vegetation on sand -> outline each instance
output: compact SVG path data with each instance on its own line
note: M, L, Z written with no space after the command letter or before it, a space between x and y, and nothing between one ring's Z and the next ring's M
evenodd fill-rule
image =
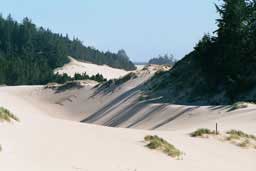
M4 107L0 107L0 121L11 122L12 120L19 121L19 119L7 109L3 108Z
M229 110L230 111L232 111L240 109L247 108L248 106L249 105L245 102L237 102L232 105L231 106Z
M192 137L202 137L206 135L212 135L217 133L214 131L209 130L211 129L201 128L195 131L190 134Z
M179 158L181 157L183 153L179 150L173 145L169 143L165 140L155 135L156 136L151 136L149 135L144 138L144 140L149 143L146 146L151 149L159 150L163 152L169 156L173 157L174 158Z
M156 95L163 96L167 103L168 102L179 104L217 105L224 104L232 104L238 101L256 101L256 89L255 85L256 81L256 24L256 0L223 0L215 6L220 16L216 21L218 27L214 34L206 34L197 44L192 52L185 56L182 60L178 61L172 69L161 76L157 76L148 84L149 88L156 87L152 93L150 92L152 97Z
M242 131L238 130L231 130L226 133L229 135L229 136L235 138L233 139L238 138L246 138L251 139L256 141L256 136L252 135L253 134L248 134Z
M98 74L91 76L90 76L85 73L81 74L77 73L72 77L69 76L65 73L61 75L57 73L58 74L55 74L52 80L52 82L57 82L55 83L63 84L70 81L83 80L93 80L99 82L103 82L107 80L100 74Z

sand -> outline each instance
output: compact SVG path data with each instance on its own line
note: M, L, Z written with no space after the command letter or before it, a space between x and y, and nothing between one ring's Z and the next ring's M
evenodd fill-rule
M133 79L118 86L114 86L100 91L91 84L86 85L79 89L72 89L60 92L50 89L46 89L42 86L30 86L0 87L0 106L6 107L20 119L20 123L14 122L10 124L0 122L0 143L3 149L0 153L0 170L7 171L100 171L104 170L111 171L154 171L158 170L165 171L173 170L178 171L230 171L256 171L256 150L241 148L226 142L222 142L215 139L191 138L188 134L198 128L204 127L214 129L215 123L219 122L219 129L223 132L230 129L240 129L246 132L256 135L256 117L255 113L256 107L252 105L245 109L229 112L225 106L184 106L168 104L152 103L146 100L138 101L144 82L151 78L155 71L154 66L146 70L137 73L139 78ZM160 152L147 149L143 140L145 135L160 135L185 153L182 160L176 160ZM88 123L79 123L83 121ZM116 128L105 127L111 126Z
M62 67L55 69L55 73L63 74L65 73L70 76L72 77L76 74L74 73L78 73L82 74L86 72L88 74L86 75L92 76L98 74L102 74L104 78L108 79L116 79L121 77L127 74L129 72L121 69L112 68L106 65L98 65L90 63L82 62L78 61L71 57L69 57L70 61L70 62Z

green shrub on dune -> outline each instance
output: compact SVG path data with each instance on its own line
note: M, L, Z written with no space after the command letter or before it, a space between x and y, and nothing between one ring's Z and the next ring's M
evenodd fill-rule
M0 122L11 122L12 120L19 121L19 119L7 109L6 109L2 107L0 107ZM0 144L0 152L2 151L2 147Z
M178 158L179 159L182 155L183 154L180 150L179 151L176 147L165 140L155 135L156 136L151 136L149 135L144 138L144 139L146 142L150 142L146 145L149 149L152 149L159 150L170 156L174 158Z
M199 129L195 131L190 134L192 137L203 137L205 135L217 134L215 132L205 128L200 128L202 129Z
M256 141L256 136L249 134L246 133L242 131L238 130L231 130L226 133L230 136L229 137L237 137L237 139L244 138L251 139ZM236 138L232 138L234 139Z
M19 121L19 119L7 109L6 109L2 107L0 107L0 121L5 122L3 121L7 122L11 122L12 120Z

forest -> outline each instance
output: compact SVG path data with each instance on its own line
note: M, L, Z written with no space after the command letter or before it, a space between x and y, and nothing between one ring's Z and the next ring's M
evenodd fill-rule
M250 0L223 0L215 7L220 16L216 19L217 29L209 34L205 34L190 53L176 63L171 70L163 73L162 72L155 75L148 84L148 94L155 96L158 94L164 97L165 102L181 104L206 105L223 105L232 104L239 101L256 102L256 17L256 1Z
M79 39L75 38L72 40L66 35L53 33L51 30L36 26L30 19L26 18L20 23L14 20L10 14L6 19L0 15L0 84L13 85L25 85L47 84L45 83L56 81L57 76L53 72L54 68L60 67L69 62L68 56L71 56L79 60L83 60L98 64L105 64L115 68L119 68L127 70L132 70L137 69L129 59L124 50L118 51L120 53L102 52L91 47L86 47Z
M252 0L223 0L222 4L216 7L217 11L220 15L220 19L217 19L218 29L215 31L213 36L209 34L205 35L195 48L193 54L201 67L209 86L215 91L221 88L225 90L228 97L235 100L240 94L250 90L251 88L255 87L256 79L256 1Z

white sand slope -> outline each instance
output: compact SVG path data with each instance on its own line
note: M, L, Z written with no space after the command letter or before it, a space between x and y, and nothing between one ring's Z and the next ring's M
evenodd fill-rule
M32 86L0 87L0 105L9 109L20 119L20 123L4 124L0 122L0 143L3 149L0 153L0 170L7 171L100 171L104 170L111 171L154 171L158 170L165 171L173 170L178 171L256 171L256 150L250 149L244 149L228 143L212 139L191 138L188 134L198 128L204 127L213 129L217 121L222 132L231 129L240 129L246 132L256 135L256 123L255 106L250 104L249 108L228 112L225 106L206 106L202 107L152 103L152 100L140 100L141 89L146 81L158 70L155 65L136 73L138 77L119 85L111 85L106 88L96 88L91 84L87 84L83 87L59 91L51 89L46 89L42 86ZM185 153L183 160L175 160L160 152L147 149L143 140L145 135L160 135ZM96 125L92 125L78 122L82 120ZM147 130L123 129L125 128L138 128ZM116 128L103 127L98 125L104 125L111 126Z
M217 171L215 170L224 171L230 170L235 171L255 171L256 167L255 163L256 155L256 151L250 150L242 149L231 144L210 139L195 139L188 136L188 130L181 129L178 131L164 132L132 130L119 128L109 128L84 124L68 121L54 119L49 116L45 115L45 111L27 101L22 97L16 96L10 92L12 88L7 91L0 91L1 98L0 105L8 108L20 118L21 123L5 124L0 124L0 140L3 150L0 154L0 170L7 171L80 171L100 171L104 170L119 171L136 171L174 170L181 171L185 170L196 171ZM156 134L165 138L187 154L180 160L175 160L157 151L152 151L144 147L143 137L149 134ZM19 87L14 90L19 92L19 89L28 89L31 87Z
M82 62L78 61L71 57L69 57L70 61L69 63L60 68L58 68L53 72L61 74L67 73L69 76L74 76L75 73L79 73L82 74L86 72L89 76L92 76L98 74L102 74L104 78L109 79L107 80L112 79L119 78L127 74L129 72L127 71L110 67L106 65L97 65L95 64Z

